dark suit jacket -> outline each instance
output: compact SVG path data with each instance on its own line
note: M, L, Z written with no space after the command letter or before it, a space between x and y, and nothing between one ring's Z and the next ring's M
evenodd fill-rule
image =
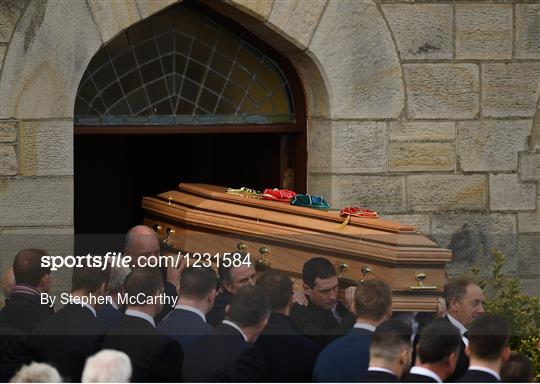
M107 326L111 328L117 324L121 320L124 315L122 311L115 309L112 305L107 303L101 306L101 308L97 311L97 315L100 320L104 322Z
M12 328L0 326L0 382L8 382L23 363L29 363L32 359L31 355L27 354L26 356L22 355L25 351L25 349L21 350L20 344L27 344L28 335L26 335L19 330Z
M370 345L373 332L364 329L354 328L346 335L339 338L331 343L322 351L317 360L313 374L313 380L317 382L355 382L367 372L370 354L369 353Z
M423 375L415 374L408 373L403 379L402 382L415 383L432 383L437 382L436 380L431 377Z
M53 309L47 305L40 304L40 294L17 293L13 292L11 295L4 308L0 313L0 326L2 326L16 329L28 334L32 333L35 327L40 321L53 315L54 313Z
M100 350L107 328L103 322L95 317L89 309L78 304L68 304L55 315L44 320L36 326L31 342L32 354L35 360L48 363L56 367L66 381L81 381L81 375L86 359Z
M213 307L206 316L207 321L211 326L216 327L221 324L221 323L225 317L225 309L227 305L231 302L233 295L225 290L218 295L217 294Z
M316 344L293 329L292 325L288 316L277 313L272 313L269 319L268 324L257 340L256 345L262 351L266 361L267 371L266 381L275 382L310 382L314 365L321 348Z
M456 382L469 383L495 383L500 381L496 377L489 373L483 371L475 370L467 370L463 376Z
M449 382L455 382L459 380L468 369L469 365L469 359L465 353L465 349L466 345L462 340L461 342L460 349L458 359L454 373L444 381ZM439 321L446 321L452 324L446 315L445 317Z
M341 324L334 316L331 310L326 310L315 305L310 301L308 306L303 306L296 303L291 310L290 317L291 321L296 329L302 334L308 337L323 347L335 339L349 332L356 320L355 316L346 309L342 304L338 302L337 311L342 318Z
M103 348L112 349L124 352L129 356L133 367L132 382L175 382L182 381L182 375L183 351L181 347L175 340L155 329L147 320L137 317L125 315L121 321L114 327L110 331L104 341Z
M172 337L178 341L182 347L184 351L195 341L200 337L212 333L213 327L209 325L197 314L188 310L176 308L165 317L161 322L158 327L160 331Z
M186 352L186 357L184 363L184 378L186 382L262 382L266 377L266 367L263 354L258 348L246 342L238 330L226 324L220 324L210 335L204 336L194 342Z
M360 378L359 382L374 383L383 383L396 382L400 382L400 380L394 375L386 372L378 371L367 371L365 375Z
M166 280L166 268L165 270L165 274L163 279L164 283L164 292L167 297L171 298L175 298L178 296L176 287L173 284ZM160 313L155 316L155 321L157 325L160 322L175 308L170 305L166 304L167 305L163 305L163 307Z

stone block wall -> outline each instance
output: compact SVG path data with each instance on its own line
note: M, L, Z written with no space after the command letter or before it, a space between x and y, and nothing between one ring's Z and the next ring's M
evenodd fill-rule
M450 275L457 275L475 264L486 265L491 247L500 248L508 257L507 272L521 277L524 287L531 293L540 295L540 275L536 266L540 264L540 152L533 146L538 134L534 127L538 122L537 109L540 85L540 4L534 2L504 1L432 2L409 0L378 0L377 4L391 33L402 71L405 97L402 112L395 118L373 120L367 115L363 119L338 120L312 119L310 130L309 184L311 192L329 195L332 207L338 208L352 204L379 210L385 218L415 224L418 229L454 251L454 261L447 267Z
M308 190L326 196L334 208L355 204L378 210L384 218L410 223L454 252L454 260L447 268L454 275L477 263L485 263L490 247L498 247L509 256L507 271L520 277L528 293L540 294L540 103L540 3L526 0L452 1L399 0L232 0L225 2L244 13L242 24L287 56L297 70L305 88L308 117ZM69 252L73 222L73 106L78 84L88 63L99 47L125 28L169 6L174 0L125 0L121 1L65 0L0 0L0 271L10 264L16 250L25 246L41 246L60 254ZM69 276L59 276L61 287L69 286ZM220 12L219 2L208 2Z

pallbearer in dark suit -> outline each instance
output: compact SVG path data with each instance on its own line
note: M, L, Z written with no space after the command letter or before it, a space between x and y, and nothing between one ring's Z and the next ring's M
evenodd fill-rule
M15 279L15 284L11 289L9 298L6 302L4 309L0 312L0 326L15 329L27 334L32 332L37 323L44 319L53 315L53 309L48 304L41 304L41 294L49 292L52 284L51 271L50 267L42 267L42 257L47 256L47 252L37 249L25 249L18 253L15 258L13 264L13 271Z
M125 316L108 334L104 343L104 348L118 350L125 353L130 357L133 368L132 381L137 382L176 382L182 380L182 372L183 352L181 346L173 339L155 329L154 317L161 312L163 305L159 299L163 292L163 280L158 270L147 268L136 268L128 275L125 282L125 291L129 298L139 297L140 301L128 304Z
M510 355L509 341L510 337L510 329L507 323L502 317L491 314L485 314L478 317L472 322L469 332L469 344L465 351L470 359L470 364L468 370L458 382L478 383L501 382L500 371L502 363L508 359Z
M262 351L266 359L267 371L266 381L275 382L310 382L315 361L320 351L320 347L312 341L298 333L293 328L288 315L294 302L293 284L290 278L283 273L275 271L269 271L259 276L257 284L268 296L272 309L268 324L259 337L256 344Z
M320 257L309 259L303 266L303 287L309 301L307 306L295 304L291 310L290 317L293 324L302 334L308 337L323 347L335 339L347 333L353 326L356 319L350 310L353 304L354 294L353 289L348 290L350 299L346 303L349 308L337 301L338 285L338 278L335 268L327 259Z
M458 380L465 372L469 365L469 360L464 351L468 344L467 335L467 330L474 319L484 313L484 309L483 305L484 299L484 295L482 290L474 281L467 279L459 279L449 282L444 288L444 296L447 308L447 315L444 319L458 329L462 336L462 340L456 368L454 372L446 381L453 382Z
M184 351L195 341L200 337L212 333L213 327L207 324L205 315L212 308L216 296L217 276L211 268L200 267L191 267L185 269L182 274L180 282L179 294L179 302L175 309L166 316L161 322L158 327L160 331L176 339L180 344Z
M253 286L244 286L235 294L229 306L226 319L210 334L195 341L187 351L184 363L184 378L186 382L261 382L267 377L265 360L261 351L252 344L266 326L270 312L270 304L265 294L260 288Z
M34 360L47 363L56 367L63 378L67 381L80 382L82 372L86 359L100 350L107 330L106 325L97 318L96 311L99 306L98 298L104 298L110 278L110 269L106 269L86 267L73 268L72 287L71 295L74 300L53 316L44 320L36 326L32 340L31 347ZM83 300L90 300L90 304L79 304Z
M206 317L209 324L214 327L218 326L225 319L225 309L230 303L233 297L239 289L247 285L255 285L257 276L254 268L252 265L244 264L238 266L230 265L226 266L222 262L219 266L218 271L220 283L220 291L215 300L213 308L208 313Z
M158 257L161 255L160 242L157 233L150 227L143 225L137 225L129 230L126 235L124 250L124 255L131 256L134 267L146 267L150 257ZM164 286L164 292L171 302L176 299L181 272L185 264L179 262L174 265L162 265L161 268L153 268L158 270L162 277ZM170 305L164 305L160 313L155 318L157 324L174 308Z
M357 288L355 293L354 310L356 317L356 323L348 334L332 342L321 352L314 369L313 378L316 382L355 382L366 373L368 368L370 343L374 332L378 325L392 316L392 292L390 286L381 280L368 280Z
M404 378L403 382L442 382L448 378L454 371L456 366L461 342L461 336L458 330L446 321L438 320L428 325L422 330L417 347L416 364Z
M120 310L118 300L118 295L122 293L125 279L131 270L126 267L113 266L110 268L111 272L111 276L107 294L111 301L101 306L99 310L97 311L98 317L110 327L114 326L123 318L123 312Z
M381 323L376 329L371 341L369 367L367 373L359 378L359 382L399 382L401 377L408 371L411 363L411 358L412 346L411 344L412 330L410 326L398 320L393 319Z

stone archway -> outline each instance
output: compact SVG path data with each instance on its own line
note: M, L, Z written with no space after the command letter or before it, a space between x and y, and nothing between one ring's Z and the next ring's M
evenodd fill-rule
M311 156L309 168L316 172L331 172L336 165L332 134L336 120L397 118L401 114L404 104L404 92L401 68L392 38L380 11L372 0L367 0L349 3L319 1L299 2L243 1L239 0L224 3L206 2L211 6L228 17L239 21L287 57L297 70L303 83L307 100L309 142L308 151L318 153L317 158ZM72 176L72 124L74 100L80 79L89 61L99 47L127 27L171 5L174 1L159 1L89 2L89 8L81 1L64 4L60 2L31 2L20 18L6 54L0 85L0 119L20 120L21 141L19 150L22 176ZM334 23L340 19L339 29Z
M30 1L19 17L6 50L0 81L0 119L6 132L16 138L7 145L7 156L14 168L0 177L2 219L0 223L4 233L22 233L25 237L40 234L69 235L62 245L51 248L71 251L73 226L73 110L78 84L90 60L103 44L131 25L175 3L170 0L127 0L120 2L84 1L43 1ZM381 120L399 118L404 108L405 94L401 67L393 39L379 6L372 0L360 0L353 2L329 2L325 0L296 1L250 0L233 0L221 2L205 1L206 5L239 22L288 58L296 69L303 84L307 107L308 143L308 187L311 192L326 195L331 202L334 197L331 179L317 175L343 170L340 163L365 163L365 156L359 148L337 150L343 139L356 134L382 136L386 129ZM375 170L378 161L386 162L386 156L375 156L369 160ZM349 129L347 119L364 120ZM13 245L13 250L22 247L22 243ZM376 150L386 151L386 144ZM345 131L345 137L338 134Z

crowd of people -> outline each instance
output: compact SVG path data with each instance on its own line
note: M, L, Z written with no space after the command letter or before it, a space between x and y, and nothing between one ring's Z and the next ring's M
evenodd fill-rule
M398 313L392 311L392 289L383 281L369 278L361 285L346 289L344 303L337 300L339 284L335 268L326 258L316 257L306 261L302 269L303 289L294 291L292 279L278 271L256 272L252 265L220 266L217 271L207 267L139 268L109 267L111 268L73 268L71 297L76 299L55 312L49 300L44 300L54 285L50 268L43 267L41 260L47 253L38 249L24 249L15 256L13 267L2 274L2 289L7 300L0 314L0 381L25 382L394 382L532 382L534 374L530 359L509 349L510 331L506 319L484 312L482 290L473 280L459 279L451 281L444 288L444 314ZM125 253L135 258L160 254L159 241L153 229L138 225L127 234ZM119 293L150 298L174 296L176 306L164 305L158 300L149 300L122 305L117 298ZM92 303L91 298L109 298L101 305Z

